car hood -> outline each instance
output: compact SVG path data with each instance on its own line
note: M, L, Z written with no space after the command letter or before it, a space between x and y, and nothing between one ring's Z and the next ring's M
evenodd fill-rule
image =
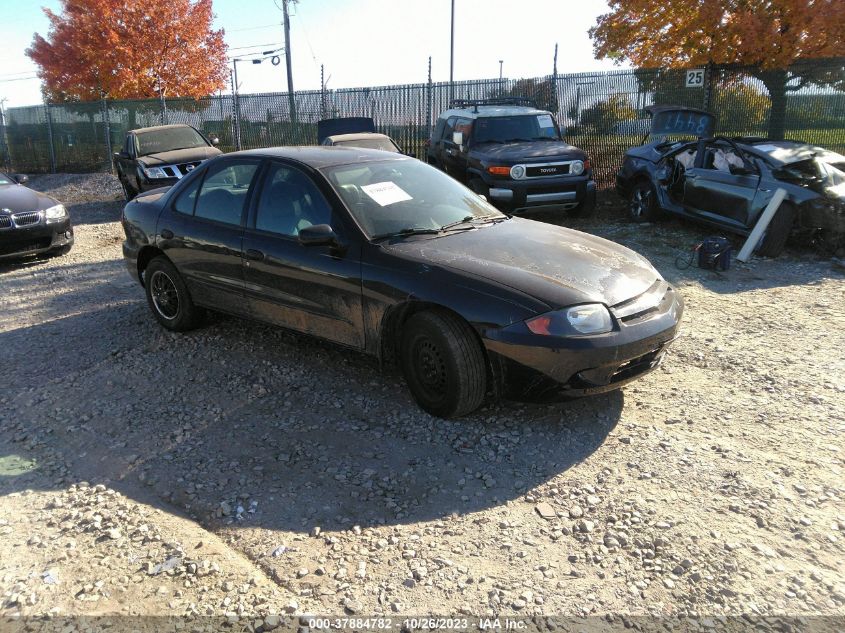
M58 204L56 200L50 197L42 195L26 187L14 184L16 185L0 185L0 210L4 209L8 209L13 212L21 212L45 209Z
M138 162L148 167L163 165L167 165L198 161L209 159L222 153L218 148L207 147L198 147L175 150L142 156L138 158Z
M432 239L412 239L386 246L400 256L458 271L473 277L481 277L523 292L554 308L585 302L599 302L612 306L642 293L661 277L649 261L632 250L610 241L574 230L520 218L514 218L494 225L487 225L475 230L451 233Z
M556 160L582 160L586 158L586 153L581 149L562 141L528 141L503 144L491 143L483 143L472 148L472 152L477 158L496 161L516 163L533 162L543 162L549 159Z

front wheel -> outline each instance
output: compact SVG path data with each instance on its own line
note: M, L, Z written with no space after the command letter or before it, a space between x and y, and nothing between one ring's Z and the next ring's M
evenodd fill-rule
M588 195L576 206L566 211L567 215L574 218L586 218L591 217L595 214L596 200L595 195Z
M151 261L144 272L144 283L148 304L156 319L166 329L174 331L185 331L196 328L202 322L204 311L194 305L189 293L187 287L176 269L170 261L164 257L158 256Z
M403 329L401 349L401 362L406 381L414 398L421 408L433 415L444 418L457 417L470 413L481 405L485 397L487 381L486 365L483 351L469 324L455 316L443 312L426 311L416 313L408 320Z
M628 207L629 217L636 222L653 222L659 220L662 214L657 198L656 192L652 184L646 181L641 181L636 183L630 194Z

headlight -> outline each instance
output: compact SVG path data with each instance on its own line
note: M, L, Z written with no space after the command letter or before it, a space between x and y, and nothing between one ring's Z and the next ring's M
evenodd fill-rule
M69 216L65 208L62 204L59 204L54 206L50 207L45 210L45 214L46 222L49 223L58 222L63 220Z
M161 167L143 167L143 172L147 178L152 179L164 179L169 177L164 171Z
M584 304L552 312L530 319L525 322L530 331L535 334L551 336L571 336L600 334L610 332L613 327L613 320L607 308L602 304Z
M584 162L579 160L571 162L570 169L570 173L574 175L579 175L583 173L585 168Z
M516 165L510 168L510 173L511 177L516 180L521 179L525 176L525 170L524 166L520 165Z

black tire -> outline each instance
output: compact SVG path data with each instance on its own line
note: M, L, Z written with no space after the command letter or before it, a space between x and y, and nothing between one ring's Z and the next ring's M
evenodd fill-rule
M761 243L757 251L757 254L764 257L777 257L783 252L791 232L794 222L796 214L793 206L787 202L783 202L768 226Z
M72 245L66 245L53 250L48 252L48 257L60 257L65 255L69 253L72 249Z
M595 194L587 197L583 200L575 207L566 210L567 216L575 218L586 218L591 217L595 214L596 202Z
M424 311L412 315L403 327L401 347L401 364L406 381L414 398L421 408L435 416L444 418L459 417L477 409L484 400L487 383L487 374L484 354L470 326L463 320L444 312Z
M123 190L124 197L127 202L132 200L137 196L137 192L127 183L124 177L119 176L119 181Z
M144 272L144 283L148 304L154 316L160 324L168 330L180 332L194 329L202 323L205 313L203 309L195 306L184 282L176 269L170 261L164 257L158 256L151 260Z
M628 207L628 213L630 218L636 222L654 222L660 220L663 215L658 203L656 191L651 183L647 181L641 180L635 184L629 196Z

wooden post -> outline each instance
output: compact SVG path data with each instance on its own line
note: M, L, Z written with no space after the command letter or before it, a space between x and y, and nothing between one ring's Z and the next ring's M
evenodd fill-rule
M761 215L748 238L736 258L738 261L747 262L759 241L778 209L786 194L786 189L778 188L775 192L771 200Z

